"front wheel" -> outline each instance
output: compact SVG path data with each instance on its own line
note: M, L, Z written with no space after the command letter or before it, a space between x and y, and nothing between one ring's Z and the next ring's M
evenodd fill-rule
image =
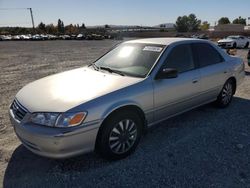
M232 80L228 80L224 85L222 89L222 90L217 98L216 103L218 107L224 108L228 106L232 100L233 96L234 85Z
M121 111L121 112L113 114L107 121L105 121L100 131L101 131L100 134L97 139L97 150L100 154L103 157L107 159L119 159L124 158L131 154L134 151L138 144L142 134L142 122L139 116L135 113L134 113L127 111Z

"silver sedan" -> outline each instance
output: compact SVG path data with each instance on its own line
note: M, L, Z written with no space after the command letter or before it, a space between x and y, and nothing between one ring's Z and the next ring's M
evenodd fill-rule
M245 74L243 61L236 57L232 57L228 55L218 47L207 41L195 39L169 38L153 38L128 41L120 44L91 64L84 67L46 77L28 84L19 91L9 109L10 117L17 136L26 148L39 155L54 158L65 158L96 150L102 156L109 159L118 159L126 157L134 151L140 140L143 130L160 122L184 112L207 103L214 102L219 107L223 108L229 105L238 86L243 80Z

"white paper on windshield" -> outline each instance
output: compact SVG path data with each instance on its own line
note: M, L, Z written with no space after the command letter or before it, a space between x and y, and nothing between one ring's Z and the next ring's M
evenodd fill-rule
M143 50L144 51L148 51L157 52L161 52L162 51L162 47L149 46L145 46Z

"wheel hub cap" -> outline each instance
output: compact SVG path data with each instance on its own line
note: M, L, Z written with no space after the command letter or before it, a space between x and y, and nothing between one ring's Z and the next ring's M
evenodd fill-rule
M124 153L130 149L134 144L137 137L137 127L134 121L127 119L126 119L117 123L112 130L109 137L109 146L111 150L115 153L120 154Z
M224 87L222 91L222 100L224 104L226 104L230 102L232 95L233 91L232 90L232 85L229 83L227 83Z

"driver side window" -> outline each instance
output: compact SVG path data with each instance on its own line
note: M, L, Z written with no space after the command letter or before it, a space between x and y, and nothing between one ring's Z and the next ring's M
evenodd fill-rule
M192 70L196 67L195 66L192 55L192 50L190 45L188 44L180 44L172 49L168 55L166 59L163 67L166 68L171 68L178 69L176 70L180 73Z

